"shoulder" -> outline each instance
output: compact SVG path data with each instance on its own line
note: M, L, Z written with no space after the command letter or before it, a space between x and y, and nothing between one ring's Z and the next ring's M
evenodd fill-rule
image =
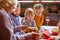
M0 9L0 22L4 22L2 20L6 19L4 17L4 15L1 11Z
M8 17L6 13L1 10L0 11L0 19L2 19L6 20Z
M0 10L0 17L5 15L3 13L3 12Z

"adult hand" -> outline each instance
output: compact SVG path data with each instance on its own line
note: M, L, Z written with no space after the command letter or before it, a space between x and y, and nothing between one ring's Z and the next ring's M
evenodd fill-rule
M39 40L40 36L40 34L33 32L29 33L28 32L26 36L25 34L25 40Z
M22 30L26 33L33 32L38 32L38 29L34 27L28 27Z
M26 25L21 25L23 26L18 26L14 27L14 33L18 32L24 29L28 28L28 26Z

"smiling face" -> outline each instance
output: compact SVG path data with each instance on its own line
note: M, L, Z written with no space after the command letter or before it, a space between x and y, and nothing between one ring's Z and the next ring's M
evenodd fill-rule
M21 10L18 6L14 12L15 15L18 16L20 15Z
M15 10L16 5L11 5L8 10L11 12L13 12L14 8Z
M29 20L34 20L34 15L35 17L34 12L32 8L27 8L25 11L25 18Z
M38 16L40 16L42 14L43 10L43 8L41 7L37 7L36 9L35 7L35 12L37 13L34 13Z
M3 7L7 13L9 13L13 12L14 8L15 10L15 5L13 4L9 5L8 7L6 6Z
M14 10L17 4L17 0L0 0L0 7L4 9L7 13L11 13L13 10L13 8Z
M34 7L34 11L37 16L41 15L41 13L42 13L44 9L43 10L43 5L41 4L35 4Z
M41 11L41 9L36 9L36 15L40 15Z
M34 14L32 13L30 13L26 15L28 20L34 20Z

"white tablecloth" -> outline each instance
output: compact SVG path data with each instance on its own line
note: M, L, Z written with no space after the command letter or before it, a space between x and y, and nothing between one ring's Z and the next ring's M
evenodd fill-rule
M45 29L49 31L50 33L53 29L54 28L58 26L41 26L41 30L45 30Z

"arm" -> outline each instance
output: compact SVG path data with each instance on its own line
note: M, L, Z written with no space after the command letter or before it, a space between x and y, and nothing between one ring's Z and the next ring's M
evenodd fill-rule
M20 26L14 27L14 33L18 32L28 27L27 25L24 25Z
M27 33L23 35L18 36L17 34L16 38L20 40L39 40L40 36L39 34L34 32L29 32L31 33ZM21 39L19 39L19 38L20 38Z

